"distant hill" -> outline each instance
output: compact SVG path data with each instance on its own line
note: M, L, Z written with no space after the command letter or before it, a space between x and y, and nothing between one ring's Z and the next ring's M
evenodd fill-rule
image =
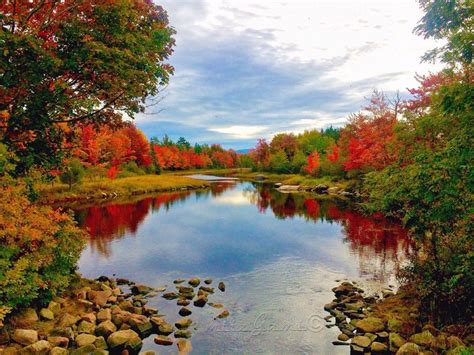
M235 151L240 154L245 154L249 153L251 149L249 148L245 149L239 149Z

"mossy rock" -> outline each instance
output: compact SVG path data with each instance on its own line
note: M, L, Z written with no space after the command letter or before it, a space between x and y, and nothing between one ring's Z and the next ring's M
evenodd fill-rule
M433 342L435 341L435 337L432 335L430 331L427 330L420 333L415 334L410 337L409 340L411 342L424 347L430 347Z

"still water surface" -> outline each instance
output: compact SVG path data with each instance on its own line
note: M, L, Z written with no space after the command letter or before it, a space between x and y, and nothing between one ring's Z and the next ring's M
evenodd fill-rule
M196 354L210 353L349 354L348 347L335 347L331 343L339 335L336 327L328 329L325 325L323 306L333 298L331 289L338 283L334 280L357 280L372 288L383 286L394 282L393 271L396 264L406 256L409 246L406 234L398 225L377 216L368 217L360 215L346 206L326 201L319 201L309 194L282 194L269 186L237 181L214 181L209 191L167 193L128 203L114 203L83 208L75 212L80 225L89 230L91 238L80 260L79 269L86 278L113 274L155 287L166 285L174 290L173 279L195 276L214 279L214 287L221 279L228 286L225 293L218 291L210 297L210 301L224 304L231 314L227 319L213 320L220 310L211 307L197 308L190 306L195 327L191 341ZM149 301L149 305L157 307L171 323L178 319L176 300L169 302L157 296ZM176 347L165 348L154 344L151 337L145 341L144 350L152 349L161 353L176 353Z

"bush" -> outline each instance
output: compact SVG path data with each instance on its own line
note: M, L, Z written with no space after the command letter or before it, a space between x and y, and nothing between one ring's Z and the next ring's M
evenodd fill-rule
M76 225L71 216L46 206L38 206L30 203L19 188L7 187L1 189L0 198L0 307L11 307L26 306L35 301L45 304L60 291L67 287L75 269L81 252L85 244L85 234Z

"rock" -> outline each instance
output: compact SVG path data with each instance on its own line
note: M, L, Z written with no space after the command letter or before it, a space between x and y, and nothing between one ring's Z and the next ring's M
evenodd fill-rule
M179 306L188 306L190 303L190 301L186 299L178 299L177 304Z
M117 278L116 280L116 284L119 285L128 285L132 283L127 279L123 278L122 278Z
M150 318L150 322L156 327L157 327L167 322L165 320L163 317L158 316L154 316Z
M383 320L379 318L373 317L369 317L364 319L356 321L355 325L357 329L365 333L374 333L384 331L385 327Z
M129 348L137 352L142 346L142 341L139 336L135 331L131 330L121 330L111 334L107 340L107 342L111 350L124 347Z
M103 309L97 313L97 319L100 323L101 322L108 320L111 320L112 318L111 310L107 308L105 309Z
M177 342L177 344L178 350L180 354L186 354L191 352L192 350L192 345L190 341L185 339L179 339Z
M297 192L299 189L299 185L282 185L276 189L279 191L282 192Z
M102 291L98 291L92 290L88 292L88 299L96 305L103 307L107 302L108 298L112 295L112 291L110 290Z
M102 322L97 326L95 331L96 335L101 336L105 337L103 338L108 338L111 334L117 331L117 327L116 326L112 321L108 320Z
M36 312L33 308L26 308L18 313L14 316L12 318L12 323L19 327L27 327L31 326L36 322L40 319L39 318Z
M350 337L346 334L343 333L339 334L339 335L337 339L341 341L346 341L350 339Z
M370 348L372 352L386 352L388 349L386 345L382 343L376 341L372 343Z
M30 345L38 341L38 335L37 331L28 329L16 329L13 334L12 336L12 340L22 345Z
M73 340L75 336L74 332L71 327L61 328L60 326L59 328L55 328L50 331L49 334L51 336L56 336L65 337L69 339L69 340Z
M215 291L215 289L211 287L204 286L200 286L200 288L199 289L211 294L213 294Z
M214 319L220 319L228 317L230 314L228 310L224 310Z
M170 338L165 336L159 335L154 338L154 342L159 345L168 346L173 345L174 341Z
M153 289L145 285L135 285L131 287L131 292L136 295L141 294L141 295L145 295L151 292Z
M192 314L192 310L191 312L188 308L185 307L183 307L179 310L178 314L184 317L185 317L191 314Z
M206 296L200 296L193 302L194 306L199 307L204 307L208 300Z
M192 286L183 286L179 285L175 287L177 288L179 293L181 294L186 293L190 293L194 292L194 290Z
M94 342L95 347L98 349L104 349L104 350L108 348L107 343L104 337L102 336L98 336Z
M80 347L92 344L96 341L97 337L93 335L84 333L83 334L79 334L75 339L75 343L76 343L78 347Z
M192 335L191 331L189 330L180 329L175 331L174 336L176 338L185 338L187 339L191 337Z
M168 323L164 323L158 326L158 334L164 335L168 335L172 333L173 333L174 329L172 325Z
M365 303L361 301L358 301L354 303L345 303L344 306L347 310L352 311L358 312L359 311L363 308L365 307Z
M164 298L168 300L170 300L178 298L180 296L175 292L167 292L169 293L165 293L161 296Z
M415 355L420 354L420 347L416 344L408 342L406 343L400 347L396 353L398 355Z
M433 335L432 335L430 331L426 330L421 333L418 333L413 335L409 338L409 342L411 342L424 347L430 347L432 343L433 343L435 339Z
M351 344L354 344L360 347L365 348L369 347L372 341L368 337L364 336L354 336L356 337L352 338Z
M140 335L142 338L149 336L152 332L153 326L152 324L147 318L143 319L138 319L134 317L130 319L129 323L135 331L137 331Z
M205 279L204 282L206 285L210 285L213 281L212 279L208 278L209 279Z
M74 316L68 313L65 313L60 319L58 325L59 327L64 328L70 327L76 324L80 319L80 317Z
M222 282L219 282L218 287L219 290L223 292L225 292L226 287L224 283L225 282L220 281Z
M180 284L186 281L184 280L186 279L179 278L173 281L174 284Z
M176 328L181 329L186 329L192 324L192 320L189 318L183 318L179 320L175 323Z
M65 348L59 347L55 347L50 350L49 355L67 355L68 353L68 352Z
M96 349L94 345L92 344L90 344L70 351L70 355L90 355L95 353Z
M403 325L401 321L397 319L393 318L392 318L387 321L387 330L390 332L401 332L402 330Z
M44 340L40 340L22 349L20 353L23 355L24 354L39 354L44 355L48 354L52 347L50 343L48 341Z
M82 320L79 324L77 330L78 333L85 333L92 334L94 333L96 328L95 324Z
M217 303L219 304L217 304L209 302L208 305L214 308L215 308L219 309L224 307L224 305L222 304Z
M50 344L54 347L56 347L67 348L69 344L69 338L65 337L57 336L49 336L47 339Z
M9 346L3 349L2 350L2 355L18 355L22 347L20 345L16 344L10 344Z
M91 312L92 313L88 313L81 315L81 319L88 322L95 324L97 318L95 314Z
M51 301L48 305L48 309L53 312L54 315L56 316L60 314L61 310L61 304L57 302L53 301Z
M200 284L200 279L196 277L192 278L188 281L189 282L187 283L191 285L191 286L196 287Z
M356 353L362 353L364 352L364 348L358 346L354 344L351 344L351 354Z
M338 346L349 346L350 344L346 342L342 341L332 341L332 344Z
M389 350L393 352L396 352L396 350L406 343L406 340L397 333L389 333Z
M141 352L140 355L156 355L155 351L149 350L143 352Z
M158 309L156 308L151 307L147 306L145 306L144 305L143 310L146 315L151 315L156 314L158 313Z
M42 308L40 312L40 317L47 320L53 320L54 318L54 312L47 308Z

